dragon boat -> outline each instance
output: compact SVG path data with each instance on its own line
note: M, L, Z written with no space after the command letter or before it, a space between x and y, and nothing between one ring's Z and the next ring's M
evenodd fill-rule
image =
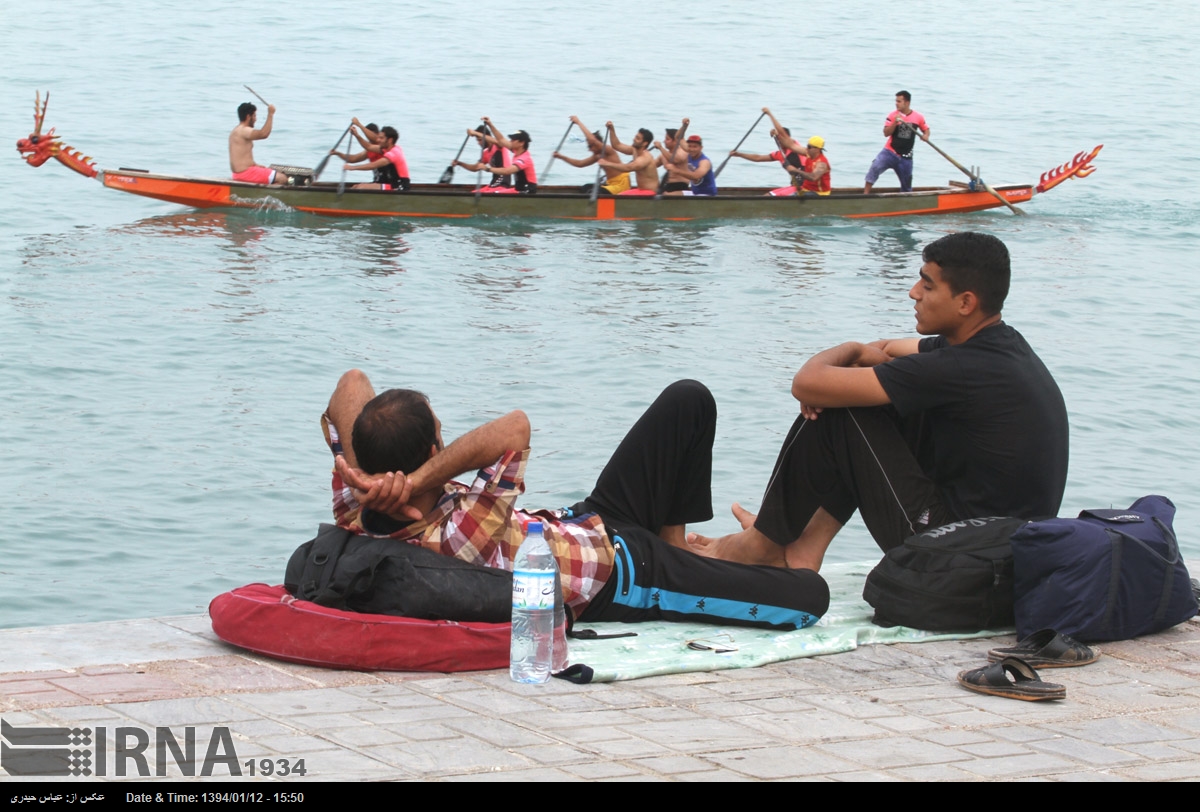
M326 216L422 218L467 218L480 216L585 220L651 220L850 218L874 218L973 212L1026 202L1072 178L1086 177L1096 169L1091 164L1104 145L1076 154L1073 159L1042 174L1037 184L988 186L974 176L969 184L952 181L945 187L918 187L907 193L884 188L865 195L860 188L835 188L829 195L770 197L766 187L722 187L719 196L601 196L596 199L576 186L540 186L536 195L484 193L472 184L415 184L406 192L348 188L339 183L312 182L309 175L298 185L270 186L217 178L175 176L136 169L99 170L92 158L63 143L53 128L41 134L49 93L44 101L35 95L35 132L17 142L17 151L30 166L40 166L52 158L80 174L100 181L108 188L191 207L285 208ZM286 172L297 172L293 167L279 167Z

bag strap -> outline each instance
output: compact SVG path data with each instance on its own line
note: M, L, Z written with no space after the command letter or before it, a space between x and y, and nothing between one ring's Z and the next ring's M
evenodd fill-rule
M1122 541L1132 541L1141 547L1148 553L1163 564L1165 569L1163 588L1155 615L1155 623L1161 623L1170 607L1175 575L1175 566L1180 560L1180 553L1177 542L1177 538L1171 527L1154 515L1152 521L1162 534L1167 543L1169 558L1163 556L1142 540L1132 535L1106 526L1105 531L1114 541L1113 547L1114 553L1113 582L1110 586L1109 605L1106 614L1106 623L1110 618L1116 603L1116 579L1119 571L1120 557L1118 551Z
M330 586L336 567L336 563L341 556L348 540L354 534L350 531L333 525L322 524L306 560L300 583L300 594L304 599L327 606L338 607L338 599L344 598L344 593ZM331 604L330 598L336 599Z

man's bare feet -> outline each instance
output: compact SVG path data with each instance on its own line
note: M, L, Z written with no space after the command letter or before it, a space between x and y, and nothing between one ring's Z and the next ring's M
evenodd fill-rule
M756 516L745 509L738 503L734 503L731 509L735 517L743 528L740 532L716 538L702 536L696 533L687 534L686 541L689 549L699 555L739 563L783 567L787 566L784 548L776 544L753 527Z

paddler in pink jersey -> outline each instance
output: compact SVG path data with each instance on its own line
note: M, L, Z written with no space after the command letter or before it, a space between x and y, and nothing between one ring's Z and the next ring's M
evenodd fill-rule
M398 143L398 132L390 126L386 126L381 129L382 140L381 144L364 144L367 152L373 159L369 162L356 165L345 164L346 171L358 170L375 170L376 182L356 184L353 188L364 189L399 190L406 191L411 187L408 166L403 152Z
M535 194L537 190L537 178L532 156L529 152L530 136L526 131L520 130L506 137L499 134L501 130L486 116L482 119L489 133L485 134L481 132L474 134L481 135L486 143L511 152L511 166L496 166L492 163L481 162L469 165L460 161L456 163L471 171L487 171L498 177L512 176L512 187L492 185L480 191L487 193L512 193Z

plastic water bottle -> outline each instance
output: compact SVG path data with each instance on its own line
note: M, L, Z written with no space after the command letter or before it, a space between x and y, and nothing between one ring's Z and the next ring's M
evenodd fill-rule
M549 678L554 658L557 564L544 537L541 522L533 522L528 525L526 538L519 548L514 562L510 662L510 676L513 681L525 683L543 683Z

